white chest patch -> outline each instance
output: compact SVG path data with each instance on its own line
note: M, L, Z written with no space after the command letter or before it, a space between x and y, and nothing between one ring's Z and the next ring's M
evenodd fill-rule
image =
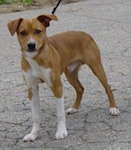
M44 80L45 83L49 86L51 86L50 73L51 69L49 68L44 68L38 65L38 63L34 60L32 58L26 57L26 59L30 65L32 70L32 76L33 76L40 79Z

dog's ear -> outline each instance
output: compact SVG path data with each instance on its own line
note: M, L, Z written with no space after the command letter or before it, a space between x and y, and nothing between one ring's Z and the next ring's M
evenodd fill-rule
M57 21L59 19L55 16L57 15L52 15L44 14L46 15L41 15L36 18L41 22L41 23L45 25L45 27L48 27L50 25L50 21L53 20Z
M7 25L10 32L12 36L15 34L16 31L17 33L19 26L23 20L23 18L20 18L9 22Z

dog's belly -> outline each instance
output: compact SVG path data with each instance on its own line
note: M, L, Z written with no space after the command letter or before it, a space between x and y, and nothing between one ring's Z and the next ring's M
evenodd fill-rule
M46 68L39 66L37 62L31 58L27 57L26 58L26 59L30 65L31 67L31 71L30 75L31 73L30 78L37 78L43 81L51 87L51 83L50 76L51 69L50 68Z

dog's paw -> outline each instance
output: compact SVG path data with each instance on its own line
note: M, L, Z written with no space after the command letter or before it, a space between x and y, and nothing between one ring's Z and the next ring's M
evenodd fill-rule
M36 133L29 133L31 134L27 134L23 139L24 142L31 141L33 141L37 138L38 134Z
M70 108L66 110L66 113L69 114L77 113L78 111L79 110L74 108Z
M65 127L65 129L60 128L62 129L57 130L56 134L55 135L56 139L59 140L64 138L67 137L68 133Z
M116 108L110 108L109 113L109 114L113 116L117 116L119 114L119 110Z

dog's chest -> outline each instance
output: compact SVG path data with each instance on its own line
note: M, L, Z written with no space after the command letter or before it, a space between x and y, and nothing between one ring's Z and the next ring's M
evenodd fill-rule
M51 86L50 75L51 69L49 68L45 68L39 65L36 61L31 58L26 57L26 59L30 65L31 67L32 72L32 76L34 76L42 80L48 84L50 86Z

